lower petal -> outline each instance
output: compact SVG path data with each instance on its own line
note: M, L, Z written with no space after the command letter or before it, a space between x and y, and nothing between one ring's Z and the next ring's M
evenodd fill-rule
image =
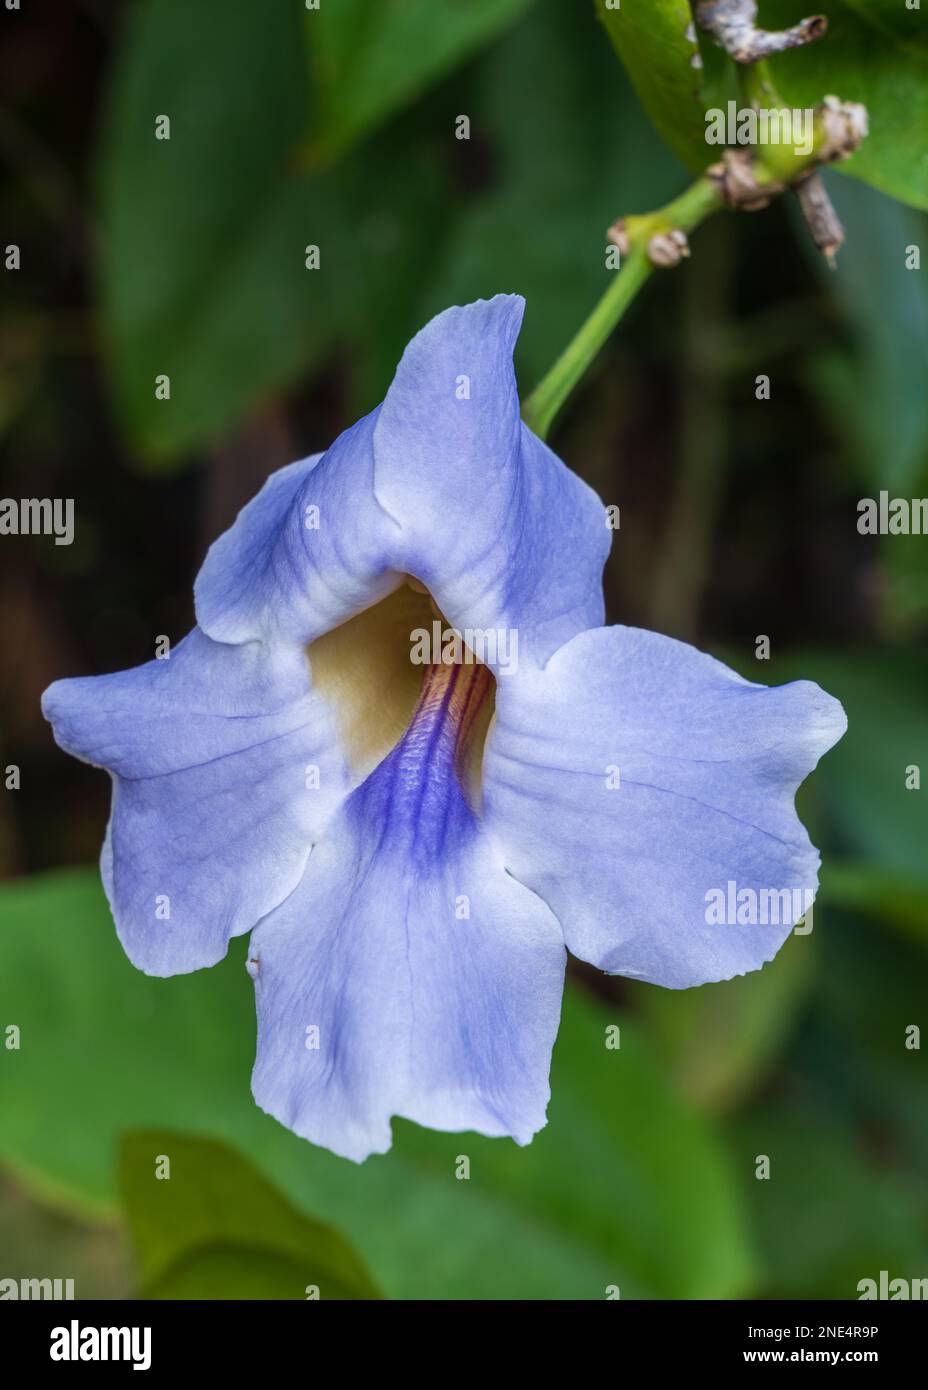
M455 785L429 826L395 794L389 759L348 801L324 841L314 848L301 886L252 936L249 965L256 989L259 1030L253 1090L259 1104L296 1133L357 1162L390 1148L392 1115L445 1131L473 1130L526 1143L545 1122L551 1049L557 1032L566 955L558 925L543 903L505 873Z

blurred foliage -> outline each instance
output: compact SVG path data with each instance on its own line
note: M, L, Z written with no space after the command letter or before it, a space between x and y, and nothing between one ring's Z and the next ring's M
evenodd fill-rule
M812 651L772 662L771 681L810 677L810 673L844 704L854 736L845 738L827 755L817 784L826 790L829 815L840 850L871 865L875 871L892 870L928 886L928 804L921 789L907 789L907 768L928 768L928 726L924 696L928 685L928 654L923 650L899 650L882 653L878 662L864 663L857 652Z
M825 901L883 922L922 946L928 945L928 887L924 874L919 878L909 875L907 870L883 869L870 862L839 861L828 863L824 871L822 891Z
M928 1255L923 1206L916 1186L863 1157L854 1128L840 1117L823 1118L820 1108L772 1104L748 1111L733 1128L732 1146L740 1158L745 1198L751 1203L767 1271L767 1289L772 1298L856 1298L858 1281L886 1269L903 1278L921 1278ZM754 1180L754 1165L761 1154L771 1157L770 1180Z
M848 458L855 464L861 483L901 490L904 495L926 483L925 455L928 436L928 394L924 389L924 363L928 356L928 278L904 268L908 248L920 245L926 223L923 216L900 204L875 195L863 185L828 176L828 191L849 233L834 273L821 268L854 335L852 350L828 349L810 364L824 391L833 399L835 427L841 429ZM887 449L887 421L892 432L892 449Z
M322 235L310 213L308 184L295 163L307 120L308 80L302 45L302 20L296 5L271 5L257 25L249 5L206 0L192 7L179 0L144 0L128 18L122 61L115 66L99 174L106 247L102 268L103 311L118 402L128 425L148 449L164 452L187 446L226 426L267 391L290 380L320 352L329 328L309 274L302 270L305 242ZM170 377L171 403L156 399L154 386L160 373ZM170 139L155 139L157 117L170 119Z
M470 142L455 140L456 108L439 101L432 120L367 143L355 156L332 163L303 148L303 124L312 93L303 65L296 12L282 5L269 11L256 48L247 7L203 0L191 16L181 0L144 0L129 30L124 60L116 70L100 162L100 185L107 249L102 265L103 304L111 364L123 420L151 462L165 462L240 420L270 389L286 385L337 344L351 347L356 381L355 412L370 409L381 398L404 344L425 318L451 301L490 296L502 287L525 294L531 303L521 352L530 379L541 374L602 286L604 231L622 194L648 202L671 196L675 174L636 106L615 101L615 69L593 23L584 27L550 0L537 19L502 41L464 85L460 107L474 112L471 140L495 148L494 186L456 218L447 215L458 199L445 167L450 151L462 160ZM493 17L496 26L525 4L483 0L477 7L434 7L438 49L427 67L428 46L416 49L425 77L465 55ZM388 5L381 11L388 50L412 84L407 6ZM255 92L271 91L274 101L228 103L245 67L262 75ZM338 46L321 12L306 17L326 60ZM155 140L153 114L171 107L171 140ZM155 378L165 372L171 379L171 403L155 398ZM319 247L319 269L306 269L306 247ZM461 17L454 27L436 23L448 8ZM568 40L578 47L572 64L561 59ZM340 145L344 125L337 119L330 138ZM165 71L171 72L170 102L166 100Z
M922 1051L905 1047L905 1028L925 1021L928 924L925 792L905 789L905 768L927 763L928 544L922 536L860 537L856 528L859 495L928 492L927 272L906 269L907 247L925 245L925 19L897 3L827 0L829 38L773 65L784 98L803 104L831 91L871 105L871 136L855 160L827 178L849 236L836 274L826 274L787 204L700 230L690 263L650 284L564 416L555 447L623 516L605 581L610 620L659 625L722 654L753 680L815 679L845 702L851 727L801 793L802 811L824 860L814 926L759 974L679 994L575 970L555 1053L550 1126L529 1147L396 1125L395 1151L358 1168L298 1140L256 1109L249 1094L255 1014L240 941L216 970L164 982L135 973L118 947L95 869L43 871L96 858L107 815L108 779L54 750L38 711L38 693L52 678L147 660L155 634L181 635L192 622L190 583L205 546L275 466L319 448L380 399L409 334L445 305L511 289L529 301L517 362L523 390L540 377L608 283L604 230L619 215L663 204L706 159L701 110L738 94L731 66L700 36L701 80L679 0L623 0L620 11L553 0L323 1L322 6L100 0L8 14L0 48L0 220L24 254L19 273L0 272L0 424L4 495L74 495L79 521L73 548L8 537L0 548L0 761L22 766L22 788L0 802L0 1021L22 1027L21 1050L0 1049L0 1156L16 1178L0 1206L2 1272L77 1271L83 1289L114 1297L126 1292L125 1215L139 1245L141 1282L169 1297L223 1287L250 1297L288 1286L311 1254L391 1297L600 1298L615 1283L624 1297L853 1296L863 1276L925 1274L928 1249L928 1085ZM142 1183L153 1144L182 1159L170 1184ZM795 22L803 7L766 0L764 23ZM771 634L774 660L754 661L756 634ZM276 1235L253 1254L254 1214ZM171 375L171 401L154 399L157 374ZM171 141L153 138L157 115L171 116ZM755 1179L756 1155L771 1156L771 1180ZM770 375L771 400L756 399L756 374ZM621 1026L621 1049L604 1047L606 1025ZM459 1154L470 1156L471 1180L454 1178ZM305 269L306 246L320 247L320 269ZM196 1240L175 1242L195 1213Z
M820 1012L811 1022L805 1049L817 1052L815 1100L838 1106L860 1125L870 1163L895 1176L909 1199L912 1231L928 1259L928 1209L925 1202L924 1176L928 1168L928 1083L922 1050L904 1044L907 1031L924 1023L924 949L874 931L872 926L843 913L828 943L827 974L822 983Z
M277 4L257 27L247 5L204 0L192 11L180 0L141 0L128 24L122 60L114 70L98 172L106 251L102 264L104 322L119 410L150 464L169 461L237 422L272 390L287 385L340 341L358 353L358 410L377 403L404 341L426 313L454 298L514 288L542 307L546 318L527 321L524 351L531 379L542 373L602 281L602 235L625 185L641 211L675 192L673 169L659 158L635 104L621 111L606 53L591 23L584 28L548 0L535 24L522 26L490 52L486 67L466 88L480 140L494 140L500 162L498 191L455 224L446 214L454 197L439 154L454 138L458 115L448 108L403 139L378 139L345 158L378 125L511 22L529 0L480 0L476 5L383 3L368 23L355 0L315 12ZM862 93L860 55L873 50L865 19L842 9L828 42L782 59L786 99L805 105L830 91L871 102L873 134L848 170L924 207L928 195L916 182L924 121L911 103L927 99L925 28L898 42L904 63L891 50L878 83L871 72ZM703 112L712 96L701 89L686 0L630 1L616 11L599 0L600 16L661 136L689 168L699 170L709 161ZM163 373L171 379L171 405L156 396L155 381ZM228 100L246 69L253 80L238 102ZM170 139L155 139L155 119L170 116ZM572 64L561 59L568 38L575 49ZM318 248L318 268L306 267L310 247ZM911 89L898 76L912 68ZM904 382L895 395L914 399Z
M397 108L421 92L526 9L534 0L472 0L465 6L454 0L381 0L374 9L366 0L342 0L336 5L320 5L306 13L306 34L315 82L312 150L325 159L341 152Z
M3 1173L0 1177L0 1258L4 1278L23 1279L41 1277L73 1279L75 1298L120 1299L131 1297L134 1285L127 1236L121 1223L84 1220L69 1212L40 1204L26 1186Z
M0 1108L0 1155L60 1199L106 1211L114 1201L114 1149L123 1130L155 1125L224 1137L261 1166L304 1209L345 1229L390 1295L470 1297L477 1286L493 1297L603 1297L607 1284L618 1283L629 1296L729 1297L744 1292L751 1270L741 1216L717 1143L697 1115L676 1098L634 1023L595 1008L578 992L568 992L554 1062L549 1125L528 1149L471 1135L443 1135L395 1121L395 1150L357 1167L303 1142L256 1109L247 1087L254 1044L254 1006L240 941L216 969L166 982L143 976L128 963L112 932L107 906L94 871L75 871L38 877L0 889L0 971L21 1031L22 1049L5 1055ZM61 1133L60 1113L77 1103L82 1122ZM456 1181L455 1160L462 1152L471 1158L471 1180ZM621 1049L606 1049L606 1025L621 1021ZM41 1111L28 1102L39 1088L46 1099Z
M224 1144L163 1131L151 1131L123 1137L120 1159L120 1187L138 1260L139 1295L148 1298L308 1299L313 1288L317 1299L377 1299L380 1295L353 1249L338 1232L306 1217L282 1197L253 1166Z
M628 988L630 999L646 1019L658 1051L684 1095L710 1110L728 1109L761 1084L793 1030L801 1006L806 1002L814 975L811 943L792 939L766 968L750 975L678 993L631 982Z
M381 141L358 160L331 169L331 160L528 6L529 0L479 0L463 8L449 0L369 6L350 0L312 12L277 3L257 23L249 5L218 0L142 0L128 25L123 59L115 70L98 176L107 249L102 266L103 307L113 373L123 418L152 463L169 458L240 420L251 405L313 364L337 337L386 318L395 329L370 335L367 351L378 354L376 395L415 325L415 285L436 255L449 190L428 136L409 146ZM157 376L170 377L170 407L154 393ZM155 139L155 120L163 114L170 118L170 139ZM319 271L307 268L310 246L320 248ZM313 135L305 130L310 106L314 111ZM243 100L230 103L229 92L239 89ZM397 291L413 288L413 303Z

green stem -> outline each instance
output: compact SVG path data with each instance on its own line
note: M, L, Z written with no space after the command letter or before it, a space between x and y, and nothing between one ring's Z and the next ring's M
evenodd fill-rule
M545 438L560 408L581 379L632 301L656 268L648 258L647 245L653 235L675 229L690 232L712 213L723 206L717 186L704 175L679 197L657 212L627 219L631 249L612 283L574 337L524 403L522 413L526 422L540 438Z

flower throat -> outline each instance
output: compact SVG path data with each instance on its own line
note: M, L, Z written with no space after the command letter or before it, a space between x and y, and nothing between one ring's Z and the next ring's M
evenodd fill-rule
M310 645L308 652L313 685L334 707L354 784L360 786L381 763L390 760L392 773L408 784L454 778L474 810L478 804L483 749L494 708L495 681L491 670L464 647L459 660L449 661L447 651L432 653L440 659L423 662L417 656L413 634L438 620L447 625L427 591L415 580L404 583L385 598Z

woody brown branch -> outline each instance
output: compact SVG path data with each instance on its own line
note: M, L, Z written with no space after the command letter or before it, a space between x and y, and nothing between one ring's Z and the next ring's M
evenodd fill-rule
M767 31L756 26L758 8L756 0L699 0L696 16L700 27L725 49L735 62L746 64L754 63L787 50L805 45L822 38L827 29L827 18L823 15L810 16L784 31Z

